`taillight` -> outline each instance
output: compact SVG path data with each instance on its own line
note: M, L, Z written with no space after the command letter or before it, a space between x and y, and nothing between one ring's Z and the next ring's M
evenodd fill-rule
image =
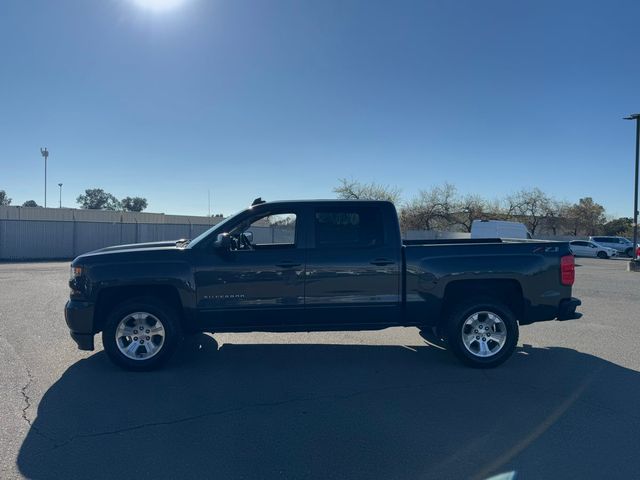
M562 257L561 258L560 266L561 268L561 282L563 285L570 286L574 284L575 278L575 260L573 255L567 255Z

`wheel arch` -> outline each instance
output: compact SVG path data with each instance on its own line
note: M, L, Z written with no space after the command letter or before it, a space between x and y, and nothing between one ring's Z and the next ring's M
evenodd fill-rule
M174 286L168 285L130 285L126 286L117 286L104 288L99 292L96 303L94 317L95 318L94 327L95 333L102 331L107 317L112 310L117 306L128 300L142 297L151 298L169 306L173 308L178 316L182 326L184 326L184 320L183 307L178 290Z
M449 282L445 288L442 307L442 311L440 317L442 322L445 320L452 309L458 304L472 297L487 297L505 304L513 313L517 319L523 318L525 309L523 291L520 283L514 279L491 279L489 280L457 280Z

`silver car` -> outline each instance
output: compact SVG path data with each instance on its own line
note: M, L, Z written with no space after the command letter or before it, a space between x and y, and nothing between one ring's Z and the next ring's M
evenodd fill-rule
M590 236L589 240L605 247L614 249L620 254L624 254L629 257L633 257L633 242L624 237L612 236Z

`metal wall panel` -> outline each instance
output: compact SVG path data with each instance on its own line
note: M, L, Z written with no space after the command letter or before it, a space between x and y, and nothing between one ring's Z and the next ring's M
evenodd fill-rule
M105 247L123 243L123 224L117 223L89 222L76 222L75 239L75 255L77 255Z
M73 258L73 222L67 222L5 220L0 220L0 259L10 260L29 259Z

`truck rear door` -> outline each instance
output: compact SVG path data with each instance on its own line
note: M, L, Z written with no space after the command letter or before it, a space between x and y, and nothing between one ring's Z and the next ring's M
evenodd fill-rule
M388 218L393 212L385 212L380 204L352 203L320 204L311 208L310 215L311 232L307 254L307 266L305 286L305 309L308 323L374 324L397 322L400 314L401 298L401 250L398 238L392 234L395 218Z

